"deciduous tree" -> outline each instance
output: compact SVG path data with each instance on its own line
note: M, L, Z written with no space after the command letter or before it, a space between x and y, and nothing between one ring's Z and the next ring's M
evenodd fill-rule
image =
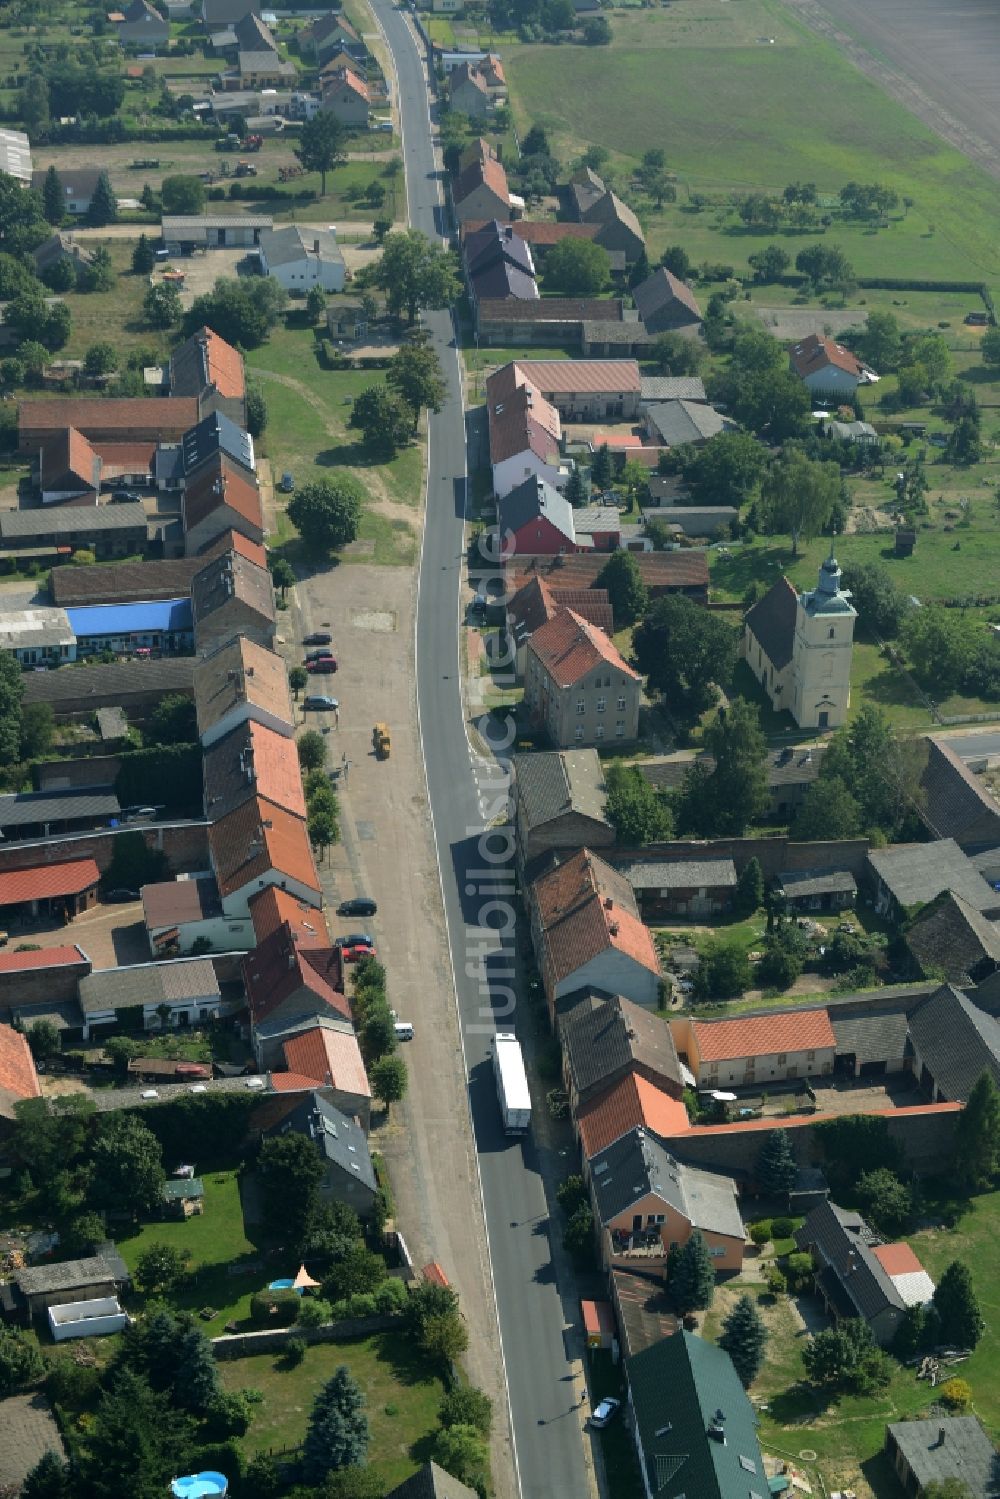
M299 137L299 143L294 154L306 172L319 172L321 176L321 198L326 196L327 174L346 163L348 133L342 122L330 111L322 110L303 124Z
M613 553L595 580L595 587L606 589L609 595L614 619L617 629L632 624L646 612L649 600L648 591L642 581L635 555L629 551L618 549Z
M159 1207L165 1177L160 1144L146 1124L133 1115L124 1113L110 1115L103 1121L92 1150L91 1197L97 1206L133 1215L151 1213Z
M545 260L544 277L547 289L567 297L595 297L607 287L610 281L610 259L605 249L594 241L567 238L556 244L549 252Z
M309 548L325 555L348 544L356 538L361 518L364 492L358 480L346 473L340 473L334 478L325 478L303 486L294 495L288 506L288 515Z
M404 342L390 362L386 377L388 385L418 414L425 408L435 412L440 410L447 393L439 356L427 337L416 337Z
M261 1188L265 1218L270 1230L298 1244L304 1236L316 1206L319 1184L323 1177L323 1166L318 1150L311 1139L293 1132L266 1139L258 1155L257 1170Z
M786 448L762 481L761 508L770 532L788 531L792 542L793 556L798 556L799 541L812 539L828 524L841 495L841 480L838 464L812 461L799 448Z
M414 408L386 383L379 382L366 388L354 400L349 424L362 432L366 449L388 461L394 458L399 449L406 446L414 437L416 429L416 414Z
M382 257L366 275L368 283L385 289L390 314L397 317L405 313L410 323L414 323L419 310L446 307L458 298L460 287L454 256L433 243L421 231L410 229L388 234L384 240Z
M801 841L851 838L857 834L861 825L861 813L858 803L843 780L836 776L819 778L809 788L796 814L794 822L794 836Z
M725 689L731 681L736 662L737 635L727 621L681 595L664 595L653 604L634 633L633 648L639 669L647 678L650 689L660 693L672 709L695 712L702 710L711 702L713 686Z
M640 769L634 766L613 765L606 774L607 796L605 814L615 829L619 843L626 847L637 847L669 839L673 832L673 822L668 800L644 777Z

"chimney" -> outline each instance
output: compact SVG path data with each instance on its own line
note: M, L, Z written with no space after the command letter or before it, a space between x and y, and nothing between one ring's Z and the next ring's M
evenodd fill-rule
M943 1426L939 1427L938 1437L936 1445L938 1447L942 1447L945 1445L946 1437L946 1428Z
M254 677L255 669L252 665L246 668L246 676L251 679Z
M612 937L617 937L620 929L618 922L611 922L609 925L609 932Z
M320 252L320 242L317 237L313 242L313 251L317 256Z
M613 909L613 901L611 897L605 897L604 902L604 908L609 911Z

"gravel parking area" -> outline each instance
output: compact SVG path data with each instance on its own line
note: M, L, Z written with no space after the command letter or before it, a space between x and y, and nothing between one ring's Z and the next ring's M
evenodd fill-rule
M53 1451L63 1458L64 1454L57 1426L47 1399L40 1393L11 1396L3 1401L0 1411L0 1426L3 1434L0 1443L0 1484L5 1492L17 1492L30 1471L47 1451Z

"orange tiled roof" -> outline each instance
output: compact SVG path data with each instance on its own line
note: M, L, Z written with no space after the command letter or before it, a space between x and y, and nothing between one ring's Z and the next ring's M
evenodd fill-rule
M544 578L535 577L528 580L511 599L507 607L508 618L517 633L526 639L544 623L555 616L561 607L570 609L609 635L614 627L609 593L603 589L588 589L584 587L564 588L549 584Z
M79 893L98 883L100 875L95 859L90 858L42 865L0 873L0 907L14 905L33 900L55 898Z
M558 686L565 688L573 685L603 662L619 673L635 681L642 679L625 661L611 639L600 629L570 609L561 608L555 615L537 630L530 640L529 648Z
M281 926L287 922L297 946L326 948L331 945L326 919L322 912L304 903L291 893L276 886L268 886L248 901L257 945L262 944Z
M370 92L364 81L360 78L349 68L343 67L334 71L332 77L324 78L323 85L325 92L336 83L341 83L366 103L370 103Z
M904 1242L874 1246L872 1252L888 1275L892 1277L909 1274L918 1274L924 1271L924 1267L911 1247Z
M557 984L602 952L614 949L653 972L660 973L653 936L639 918L634 895L626 878L585 848L534 881L533 894L542 927L548 978Z
M26 952L0 952L0 974L42 968L47 969L83 963L89 961L82 949L76 946L67 945Z
M644 1126L660 1137L674 1137L690 1129L686 1107L682 1102L669 1096L645 1078L635 1074L628 1074L608 1089L589 1100L577 1110L577 1121L584 1152L588 1159L606 1148L638 1126Z
M302 1073L282 1072L284 1073L273 1073L271 1077L272 1088L279 1093L288 1092L311 1091L317 1086L315 1079Z
M295 741L251 720L248 728L252 750L256 789L259 795L278 807L302 817L306 815L305 799L297 750Z
M11 1106L18 1101L40 1096L40 1089L33 1059L26 1037L7 1025L0 1023L0 1110L5 1102Z
M199 554L199 559L211 560L227 552L234 551L240 556L262 568L267 568L267 554L264 546L245 537L242 533L232 530L226 530L204 547ZM199 560L197 565L202 566L203 562Z
M710 1022L694 1021L692 1026L702 1062L765 1055L835 1048L836 1041L828 1013L825 1009L811 1011L789 1012L775 1012L766 1016Z
M318 1026L287 1040L283 1046L283 1052L289 1071L311 1078L314 1085L330 1084L341 1090L370 1098L370 1088L357 1040L355 1035Z
M203 341L205 363L209 382L214 385L220 396L230 399L241 399L245 394L245 376L242 356L216 332L206 326L196 331L194 337Z
M263 518L260 494L256 482L222 454L217 454L192 479L186 488L183 501L185 529L190 529L219 508L227 506L257 530L263 531Z
M790 358L794 369L802 378L831 366L838 368L856 377L862 373L863 366L851 352L831 339L815 333L809 335L793 347Z
M225 896L272 872L287 876L319 894L320 887L304 819L275 806L258 796L227 815L209 828L209 846L220 894Z
M238 637L235 641L197 662L194 673L194 687L199 733L203 735L217 724L237 705L247 703L271 714L277 719L290 725L295 721L285 665L281 657L245 637Z
M339 987L342 983L342 963L339 948L300 947L291 926L286 922L247 955L241 964L252 1022L257 1025L268 1019L290 998L300 1005L302 991L307 990L343 1020L351 1021L350 1003ZM309 1007L302 1005L302 1013L308 1013Z

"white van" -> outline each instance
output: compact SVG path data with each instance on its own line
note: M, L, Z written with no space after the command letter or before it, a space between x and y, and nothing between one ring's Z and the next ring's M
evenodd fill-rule
M414 1028L413 1024L408 1022L396 1021L394 1024L394 1030L397 1041L408 1041L413 1039L414 1035Z

